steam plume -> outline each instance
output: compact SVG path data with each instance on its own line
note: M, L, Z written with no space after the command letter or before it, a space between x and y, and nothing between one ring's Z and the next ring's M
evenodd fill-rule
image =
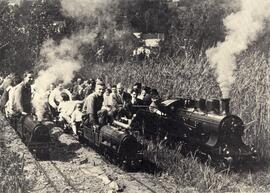
M45 42L42 48L41 52L41 56L45 58L45 61L41 64L45 69L40 71L36 80L34 84L35 94L33 100L33 104L36 110L37 115L39 120L41 120L43 116L45 109L45 105L47 98L46 92L50 85L51 84L61 80L66 84L72 80L74 76L74 72L79 71L81 66L81 57L79 53L79 49L82 44L92 42L96 34L85 32L81 32L74 35L69 39L63 39L58 46L53 40L49 40Z
M207 56L210 63L212 67L216 69L217 76L217 80L219 84L224 98L229 97L229 92L234 81L233 73L235 69L236 65L236 56L248 48L248 45L255 41L259 33L263 31L265 26L266 21L269 21L270 17L270 0L239 0L241 5L240 11L232 14L227 17L223 21L227 31L227 35L224 42L219 42L216 47L211 48L206 51Z
M51 84L61 80L66 84L72 80L74 76L74 72L79 71L81 66L81 61L82 57L79 52L79 48L84 44L93 42L93 41L96 36L95 32L94 32L89 29L84 29L78 33L74 34L69 38L64 39L58 44L52 40L49 40L44 43L40 55L45 60L41 63L43 70L40 71L36 80L33 86L35 90L35 94L32 103L35 108L38 119L42 121L45 110L45 105L47 101L47 97L46 92ZM90 18L93 14L96 9L104 9L104 6L109 4L112 0L69 0L61 0L62 9L63 13L74 18L79 20L84 19Z

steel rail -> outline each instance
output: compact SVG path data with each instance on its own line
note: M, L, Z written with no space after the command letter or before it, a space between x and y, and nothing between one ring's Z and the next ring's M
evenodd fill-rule
M44 167L45 166L43 166L38 162L40 161L34 160L34 162L37 167L45 176L47 180L54 190L58 193L62 193L64 191L59 188L58 187L54 181L54 180L51 179L48 173ZM72 192L79 193L80 191L72 184L70 179L68 179L68 177L59 169L54 162L50 160L51 161L48 161L51 166L53 166L56 170L59 175L65 180L63 180L72 190Z
M74 192L78 193L81 192L77 189L75 187L71 182L71 181L60 169L57 165L55 165L57 164L52 161L50 161L50 162L58 172L63 178L66 183L74 190Z
M39 162L35 160L35 162L34 160L35 164L40 171L44 174L47 180L51 185L56 192L58 193L62 193L62 191L58 189L56 185L51 179L44 168Z

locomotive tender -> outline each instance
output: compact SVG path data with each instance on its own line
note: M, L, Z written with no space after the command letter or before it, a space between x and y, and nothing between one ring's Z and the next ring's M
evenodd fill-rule
M14 116L10 119L11 126L12 125L24 143L37 159L45 160L49 159L49 153L50 147L52 144L51 136L50 135L50 131L53 125L53 123L49 121L36 121L34 116L30 115L20 115L22 114Z
M105 125L98 128L93 127L84 125L84 126L78 129L78 135L80 141L87 141L99 151L116 164L120 165L124 169L130 170L135 169L141 164L142 160L141 146L138 142L136 138L125 128L118 128L112 125Z

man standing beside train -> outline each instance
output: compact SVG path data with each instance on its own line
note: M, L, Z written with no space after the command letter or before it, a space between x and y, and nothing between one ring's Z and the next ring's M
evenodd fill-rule
M23 77L24 77L22 82L16 86L16 88L14 92L14 108L15 112L23 114L23 115L30 114L32 110L32 106L31 102L32 96L31 85L33 82L33 72L31 71L27 71L29 72L25 72Z

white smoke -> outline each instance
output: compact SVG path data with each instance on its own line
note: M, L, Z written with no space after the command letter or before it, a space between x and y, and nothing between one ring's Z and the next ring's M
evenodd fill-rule
M32 101L34 107L36 111L36 114L39 120L42 120L45 110L45 105L48 99L46 93L50 85L51 84L61 80L66 84L70 83L74 76L74 73L80 70L82 61L82 57L79 52L79 48L84 44L93 42L96 36L94 30L89 29L85 28L85 29L73 35L69 38L65 38L58 44L52 40L47 40L43 45L40 54L44 60L41 64L43 69L38 74L38 76L33 86L35 90L35 94ZM104 6L112 2L112 0L61 0L61 4L63 13L76 19L81 20L82 18L86 19L92 15L96 9L104 9Z
M33 86L35 90L35 94L32 102L34 106L39 120L41 120L43 116L45 109L45 105L48 99L46 93L51 83L55 83L60 80L66 84L70 83L74 76L74 73L80 70L81 66L81 60L82 58L79 53L79 49L82 44L91 42L95 39L95 34L85 31L81 32L72 36L68 39L64 39L57 45L53 40L49 40L44 43L41 52L41 56L46 60L41 64L45 69L40 71L36 80Z
M225 18L223 22L226 28L227 35L224 42L219 42L216 47L211 48L206 51L207 56L210 63L212 67L216 69L217 76L217 80L219 84L224 98L229 96L230 89L235 79L233 75L234 71L236 67L236 58L242 51L246 50L251 43L257 39L258 34L264 30L266 22L270 20L270 0L239 0L241 5L240 7L240 11L232 14Z

